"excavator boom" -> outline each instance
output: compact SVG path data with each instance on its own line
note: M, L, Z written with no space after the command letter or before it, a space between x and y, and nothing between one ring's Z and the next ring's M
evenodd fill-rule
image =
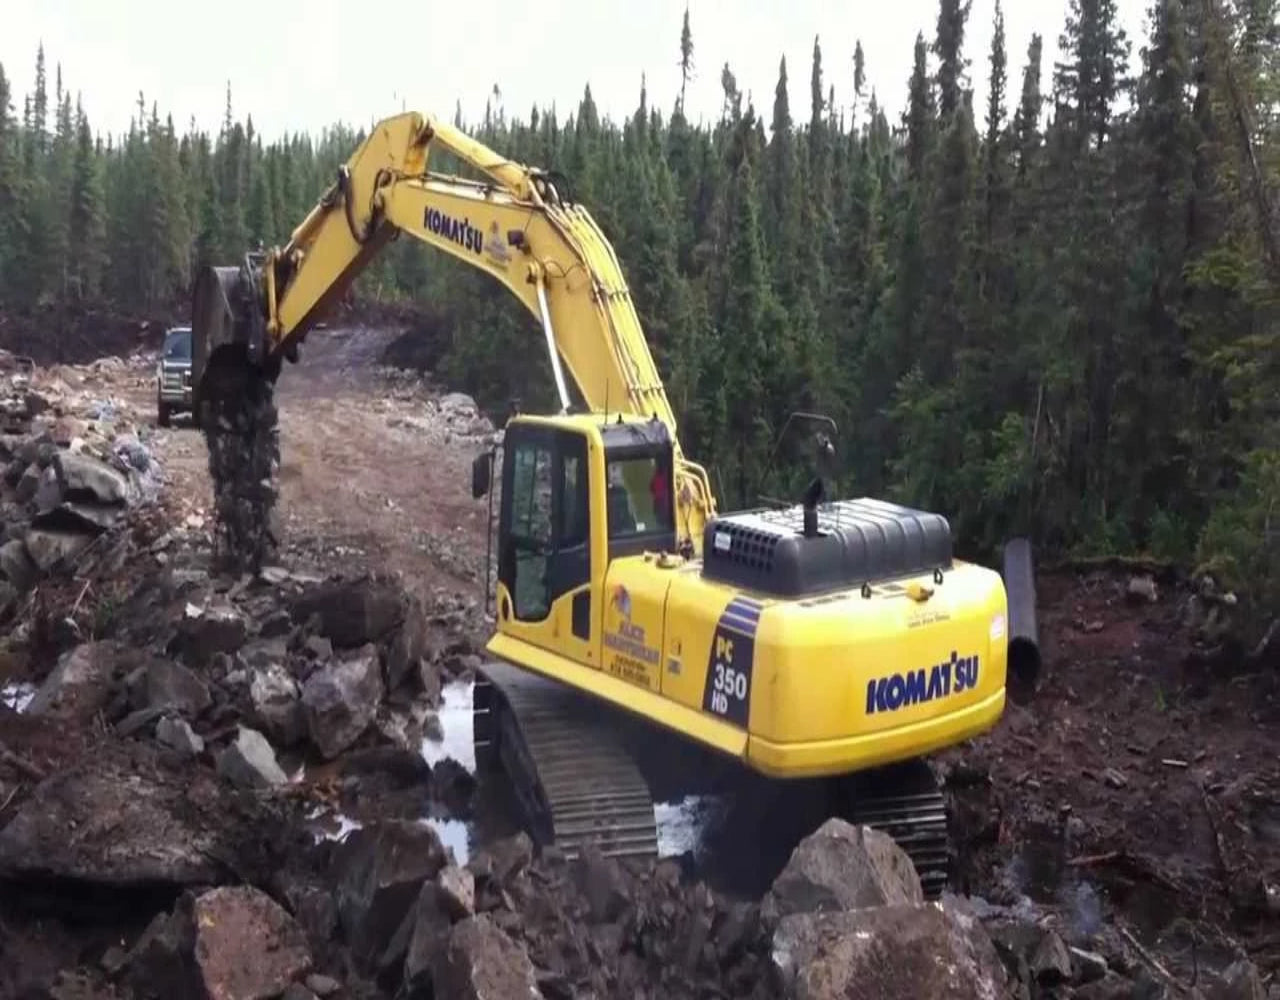
M705 469L681 455L674 413L650 352L619 260L586 208L565 199L550 175L507 159L448 124L413 111L381 121L338 172L337 179L282 247L247 259L240 268L208 268L197 276L193 314L193 379L198 404L203 375L219 351L230 351L275 375L282 360L297 360L298 346L387 242L402 232L486 272L512 292L542 326L562 411L574 410L566 369L588 411L656 419L666 426L675 444L677 516L683 547L699 552L705 523L716 511ZM485 176L482 181L429 172L429 155L437 149L451 153Z

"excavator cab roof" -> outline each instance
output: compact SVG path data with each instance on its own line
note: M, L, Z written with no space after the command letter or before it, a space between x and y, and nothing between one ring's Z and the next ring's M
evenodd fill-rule
M631 451L651 453L656 449L671 448L674 442L668 427L661 420L623 413L601 413L580 412L554 415L520 414L511 418L508 425L531 424L588 433L598 433L607 452Z

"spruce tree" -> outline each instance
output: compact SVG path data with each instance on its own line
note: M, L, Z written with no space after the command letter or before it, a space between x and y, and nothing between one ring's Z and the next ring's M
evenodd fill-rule
M74 299L96 301L101 294L107 257L105 199L100 161L93 139L89 123L82 106L78 105L76 115L76 141L69 214L70 247L69 252L69 293Z

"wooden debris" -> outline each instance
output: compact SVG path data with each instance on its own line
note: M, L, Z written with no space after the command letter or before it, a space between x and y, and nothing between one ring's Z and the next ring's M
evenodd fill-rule
M38 782L44 780L46 776L43 770L23 757L8 749L4 744L0 742L0 761L10 764L30 779Z

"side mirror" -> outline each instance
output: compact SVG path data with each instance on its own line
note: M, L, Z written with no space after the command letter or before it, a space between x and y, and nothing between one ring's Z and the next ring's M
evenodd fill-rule
M473 498L478 499L486 495L490 489L491 467L491 454L486 452L476 456L472 464L472 481L471 490Z

